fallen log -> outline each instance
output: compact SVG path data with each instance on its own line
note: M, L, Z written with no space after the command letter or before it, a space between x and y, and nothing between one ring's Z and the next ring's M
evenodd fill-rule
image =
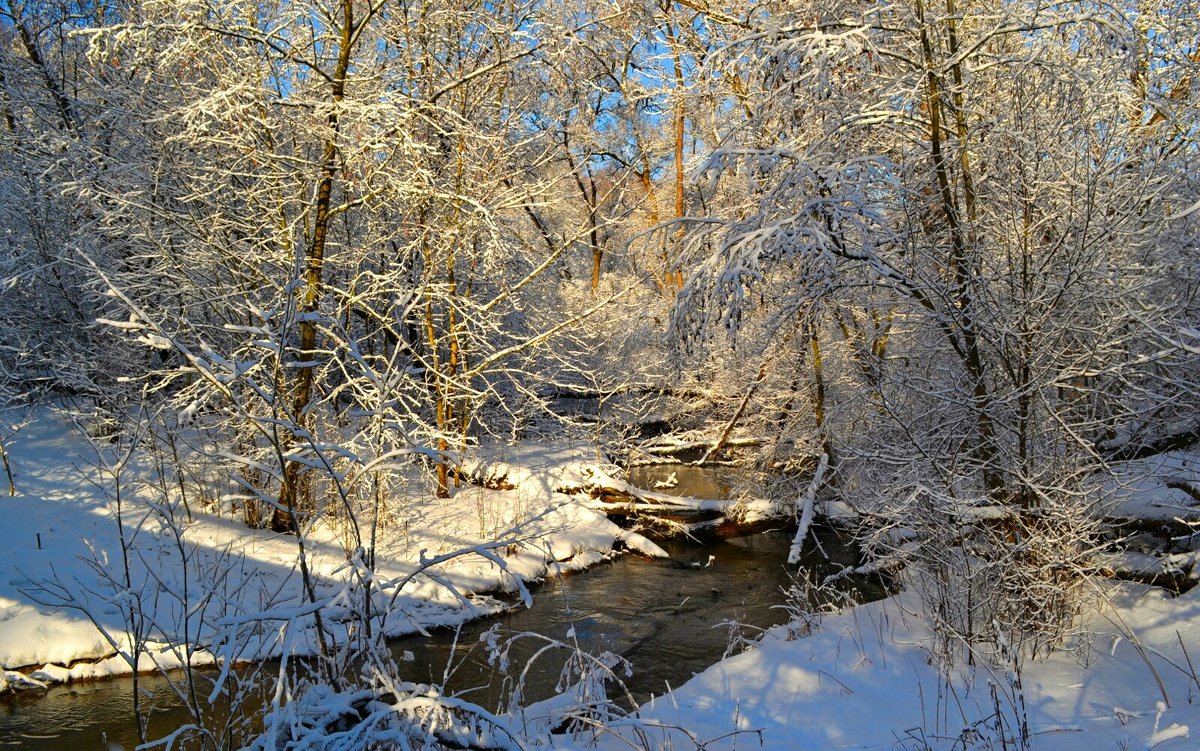
M766 499L701 499L640 489L621 482L576 489L575 494L588 494L591 498L593 507L603 511L611 518L631 520L655 530L666 536L724 538L753 533L774 525L781 519L790 517L791 509Z
M719 498L697 498L639 488L615 476L616 470L604 464L577 460L544 463L540 466L523 466L515 462L471 460L463 463L461 476L469 482L496 490L508 490L527 486L541 493L547 492L586 498L589 506L617 519L635 520L639 524L652 527L668 536L681 535L734 536L747 533L740 530L767 520L773 522L792 515L792 505L754 498L725 499Z

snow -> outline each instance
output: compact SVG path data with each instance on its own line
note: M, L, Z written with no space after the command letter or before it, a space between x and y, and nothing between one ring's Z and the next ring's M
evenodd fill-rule
M500 483L529 492L552 492L612 482L621 483L614 476L616 468L605 465L602 455L594 447L552 445L534 442L528 442L515 446L492 444L474 450L464 458L462 469L465 474L478 478L485 484L496 484Z
M1126 572L1135 577L1172 576L1188 578L1194 582L1200 578L1200 551L1193 551L1163 555L1155 555L1133 551L1122 551L1111 556L1110 564L1113 569L1119 572Z
M628 548L648 557L657 557L664 558L668 557L668 553L655 543L639 533L629 530L623 530L618 537L618 540L625 544Z
M600 473L592 450L534 446L482 458L490 466L505 466L519 486L509 491L465 486L450 500L412 494L382 531L375 577L397 589L385 627L396 635L483 615L508 606L485 592L523 592L526 583L592 566L614 554L614 542L647 556L666 556L662 549L637 533L620 529L582 499L554 491ZM46 408L10 445L18 495L0 499L5 521L0 527L0 665L10 672L19 667L44 684L129 673L129 659L120 655L131 647L122 620L124 602L104 580L122 573L116 523L108 500L93 483L101 481L87 445L63 416ZM262 603L275 623L303 612L295 537L250 529L239 521L192 505L193 522L181 522L193 578L219 576L242 587L245 604ZM169 532L137 502L126 503L125 535L137 534L139 555L130 562L135 591L155 602L153 616L161 623L170 623L179 605L163 593L181 590L179 553ZM308 563L320 585L319 598L332 607L354 567L347 554L346 529L324 521L306 539ZM211 653L187 653L177 645L150 644L140 666L213 662ZM43 604L58 585L58 594L89 603L89 611L113 640L106 639L84 612ZM270 634L249 650L260 657L278 652L282 645ZM252 619L246 611L220 622L230 630ZM124 492L145 495L145 489L127 476ZM189 633L191 641L204 643L218 635ZM426 576L420 572L422 561L440 560ZM1 691L21 674L9 672Z
M1031 749L1039 751L1097 751L1104 749L1186 751L1200 748L1200 684L1193 666L1200 662L1200 587L1177 597L1147 585L1095 580L1101 607L1087 615L1065 650L1000 668L984 654L941 670L932 634L911 591L823 616L811 632L796 639L797 628L773 628L750 650L720 661L682 686L648 703L630 720L614 720L598 739L548 734L576 701L572 689L502 720L539 734L526 747L582 748L594 740L600 749L692 748L698 738L706 749L931 749L1021 748L1013 734L1026 725ZM395 613L386 623L393 634L460 620L505 606L482 592L523 592L527 582L593 565L611 555L615 542L647 555L662 555L662 549L636 532L620 530L583 497L562 492L599 485L620 489L621 483L588 447L534 446L487 448L467 460L474 475L506 490L464 486L450 502L413 495L402 510L411 526L387 529L376 576L395 585ZM120 600L105 600L99 569L86 563L90 554L114 571L117 528L106 501L89 481L85 451L60 419L45 412L11 446L19 496L0 499L5 521L0 534L0 690L121 674L130 667L116 652L129 644L107 642L84 615L32 603L22 593L51 575L74 586L76 596L93 595L91 612L111 634L120 634ZM229 628L254 620L256 601L279 618L300 617L309 607L299 595L294 538L249 529L235 520L197 510L184 539L246 587L247 608L222 622ZM1194 521L1199 514L1187 495L1166 481L1200 481L1200 461L1193 455L1178 453L1117 467L1119 480L1110 487L1119 513ZM337 607L339 587L355 568L337 528L325 525L312 532L307 552L327 607ZM1195 548L1162 556L1126 551L1114 563L1147 571L1196 570ZM142 527L145 561L174 562L170 536L148 524ZM140 666L180 664L188 653L151 643ZM422 563L436 562L433 578L418 572ZM216 657L201 650L189 659L210 663ZM266 638L257 648L274 650L280 645Z
M1140 460L1121 463L1114 467L1114 478L1105 489L1112 502L1113 514L1120 517L1151 519L1172 519L1181 515L1200 516L1200 502L1178 486L1200 482L1200 456L1193 452L1173 451Z
M1023 705L1031 734L1031 747L1040 751L1091 751L1122 748L1180 750L1200 748L1200 688L1188 672L1182 644L1200 653L1200 590L1175 599L1146 586L1124 584L1107 590L1113 610L1094 614L1085 625L1077 648L1021 664L1019 691L1005 671L988 667L982 659L969 667L963 659L946 677L931 661L932 635L917 614L915 597L904 594L828 616L812 635L788 641L786 627L770 631L755 649L721 661L676 690L641 707L640 721L662 727L655 738L663 747L688 748L679 727L708 742L706 749L919 749L989 748L981 739L996 738L996 717L1003 716L1006 728L1016 727ZM1161 679L1171 704L1166 705L1156 683ZM602 748L629 747L614 739Z

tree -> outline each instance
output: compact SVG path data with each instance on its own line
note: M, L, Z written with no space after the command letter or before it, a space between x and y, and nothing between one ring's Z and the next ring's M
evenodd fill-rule
M265 9L249 2L214 8L182 6L138 8L137 26L100 25L87 31L90 81L122 112L120 140L131 145L117 169L86 172L65 183L68 194L88 211L90 236L104 247L80 252L103 292L126 311L103 318L159 352L151 377L189 413L226 412L258 499L273 505L272 526L296 529L295 510L313 508L311 478L323 472L319 446L342 441L346 409L379 422L389 440L436 465L437 490L448 495L456 464L482 405L510 393L529 372L509 367L604 307L602 298L564 313L529 303L545 296L565 253L597 227L593 210L581 228L566 221L552 235L543 202L569 176L550 168L563 152L554 133L528 125L543 105L536 87L526 86L603 19L604 10L569 15L549 6L517 5L486 15L458 6L354 4L347 1ZM109 247L137 261L126 266L109 262ZM540 241L530 242L530 216L539 220Z
M1142 68L1179 79L1178 62L1141 63L1119 51L1139 49L1130 15L1005 3L914 2L901 5L802 8L748 33L710 65L715 68L755 56L762 86L749 95L756 118L715 145L704 170L710 181L709 215L697 221L687 241L696 269L682 295L674 323L682 335L707 344L717 330L771 345L801 320L814 347L807 361L826 453L837 448L839 492L878 519L914 518L905 498L940 498L926 510L932 524L951 515L959 522L961 594L986 581L968 570L972 560L1011 561L1016 583L1007 608L995 614L1013 635L1030 634L1035 645L1062 635L1078 604L1071 594L1050 618L1036 606L1040 585L1069 590L1053 571L1086 571L1092 547L1087 539L1104 438L1137 428L1118 403L1140 381L1141 411L1174 410L1183 396L1149 387L1150 371L1192 367L1146 351L1147 321L1184 322L1193 295L1166 272L1189 248L1172 236L1172 208L1192 200L1178 168L1187 158L1178 134L1148 129L1154 117L1137 93ZM953 626L968 642L987 633L988 619L977 612ZM1057 559L1013 556L1050 538ZM972 504L999 508L995 517L963 521ZM888 488L871 499L869 488Z
M114 133L120 131L118 110L107 108L103 92L94 86L86 55L86 42L75 33L91 23L104 21L104 9L65 0L61 2L6 2L0 5L0 141L0 189L5 235L0 250L0 271L4 292L0 301L0 324L6 332L4 348L0 348L0 369L17 392L52 389L61 394L104 403L110 408L124 398L119 380L126 363L136 369L148 363L144 349L105 335L93 321L111 306L90 282L73 251L78 248L101 254L112 267L127 262L121 246L99 250L90 229L94 217L61 190L83 174L101 172L120 162L127 142L120 138L104 138L98 113L105 110Z

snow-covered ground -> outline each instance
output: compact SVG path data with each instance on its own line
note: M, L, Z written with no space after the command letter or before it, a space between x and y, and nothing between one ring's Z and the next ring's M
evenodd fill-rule
M1173 451L1140 460L1121 463L1114 467L1114 478L1107 488L1114 501L1113 515L1145 519L1173 519L1180 517L1195 519L1200 517L1200 454L1195 452Z
M1153 583L1200 581L1200 453L1173 451L1147 458L1117 465L1106 490L1112 501L1111 516L1131 521L1129 536L1121 552L1113 556L1109 565L1129 576Z
M640 710L636 730L621 722L595 740L604 749L653 748L759 749L921 749L956 750L1021 748L1021 729L1028 730L1028 748L1053 751L1200 750L1200 587L1177 597L1146 585L1096 581L1098 600L1106 603L1083 622L1071 648L1005 668L961 659L947 677L930 659L932 637L911 592L825 616L812 634L790 640L786 628L774 629L754 649L726 659ZM402 589L387 627L395 632L464 619L501 605L480 593L519 588L518 583L601 560L619 539L655 553L650 542L626 535L587 503L556 491L602 471L592 450L541 446L495 452L472 471L510 490L464 489L451 501L415 496L405 500L401 518L385 527L378 574L388 580L412 575L422 560L473 547L479 550L438 565L439 580L418 577ZM48 413L22 432L11 448L19 496L0 499L0 662L5 667L42 666L34 678L60 680L129 670L83 613L32 604L25 594L54 578L79 598L91 597L89 612L109 634L122 634L120 599L105 600L102 570L114 576L121 566L111 500L89 482L85 446ZM295 538L247 529L241 522L197 511L185 539L215 569L241 585L250 610L267 602L279 610L300 601ZM1179 453L1125 468L1120 510L1124 514L1191 521L1200 517L1197 505L1180 483L1199 480L1197 457ZM320 527L309 537L309 562L325 589L335 591L348 574L344 529ZM153 524L144 524L143 555L134 561L135 580L155 572L174 587L172 539ZM586 739L541 734L528 747L578 747ZM509 720L538 726L539 713L554 710L552 700ZM500 533L517 544L483 547ZM163 595L156 605L169 614L171 601ZM1195 550L1194 539L1178 543Z
M46 409L11 442L10 451L18 495L0 500L0 687L28 680L14 670L19 667L34 680L50 683L130 672L129 643L128 605L132 595L159 623L145 630L151 638L179 627L177 594L183 586L180 548L189 556L192 594L219 579L223 589L239 588L235 610L207 619L220 624L272 610L281 624L303 603L296 537L247 528L240 520L192 506L192 522L182 522L183 509L173 509L185 534L180 547L167 527L139 501L156 497L138 482L143 467L131 465L123 481L125 539L136 539L136 553L129 562L131 587L113 587L107 578L126 581L112 494L97 487L106 480L96 468L95 453L63 416ZM649 540L621 529L580 499L554 492L554 486L585 481L587 472L598 471L593 449L542 446L522 449L518 456L497 456L491 463L520 461L520 472L512 471L512 491L465 487L451 500L416 494L397 502L380 529L376 575L384 583L412 578L391 602L386 630L399 634L476 617L504 606L486 593L520 590L522 583L589 566L613 554L615 541L650 555L666 555ZM319 522L306 537L305 556L323 597L337 593L351 573L347 527L331 521ZM163 651L153 646L140 661L145 669L180 661L179 649ZM272 633L240 653L244 657L262 657L278 650L282 642ZM198 624L189 633L191 643L206 644L218 636ZM422 563L442 556L449 559L415 576ZM86 604L86 609L46 605L52 600ZM212 659L203 653L192 660Z
M1097 580L1097 609L1088 614L1068 648L1003 670L963 659L947 676L933 664L933 637L911 591L825 617L813 634L790 641L784 627L768 633L757 648L719 662L681 687L641 708L639 734L622 730L622 739L603 742L601 747L615 750L647 737L646 725L664 728L649 735L657 748L685 749L702 740L705 750L728 749L884 749L961 751L1028 748L1044 751L1193 751L1200 748L1200 586L1176 597L1165 590L1134 583ZM1178 571L1195 581L1200 540L1200 455L1175 452L1118 466L1107 490L1115 517L1174 523L1163 529L1184 533L1164 542L1176 551L1114 555L1112 565L1129 569L1139 562L1145 572ZM1021 745L1021 728L1027 730L1028 746Z
M907 593L827 617L812 635L787 642L783 628L770 632L755 649L720 662L675 691L641 708L640 719L669 728L652 734L660 748L692 748L681 729L706 742L705 749L810 749L817 751L840 749L983 749L1020 748L1020 744L1001 745L998 721L1009 738L1018 737L1022 718L1029 730L1029 748L1049 751L1192 750L1200 748L1200 688L1187 658L1200 661L1200 588L1175 599L1144 585L1125 584L1106 588L1113 607L1093 615L1083 627L1078 648L1021 664L1019 672L959 665L948 680L929 661L930 636ZM604 748L629 748L623 741L608 741Z

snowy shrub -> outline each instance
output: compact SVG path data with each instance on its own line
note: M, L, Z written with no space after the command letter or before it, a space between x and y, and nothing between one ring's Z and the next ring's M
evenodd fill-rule
M963 657L995 660L1000 644L1011 644L1016 651L1033 655L1060 646L1071 634L1078 618L1095 592L1087 577L1096 572L1100 550L1099 522L1077 495L1044 496L1042 505L1030 508L999 506L984 499L956 496L921 485L909 488L872 519L865 543L873 555L903 563L906 583L919 593L937 638L933 653L948 667Z
M785 601L776 607L783 609L789 616L786 626L788 639L795 639L809 635L819 627L823 616L836 610L840 607L852 604L852 597L850 593L835 586L833 582L823 578L819 579L809 568L802 568L792 578L792 582L785 592Z
M486 749L497 751L524 748L520 737L508 724L508 720L470 703L443 695L436 686L408 683L377 674L374 687L339 691L320 683L300 686L294 699L271 713L266 719L264 732L248 747L254 751L380 751L387 749Z

